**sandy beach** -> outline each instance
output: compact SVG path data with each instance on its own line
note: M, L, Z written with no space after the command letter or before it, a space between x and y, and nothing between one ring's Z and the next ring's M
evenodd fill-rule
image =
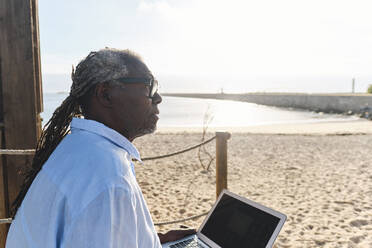
M286 214L288 218L273 247L351 247L372 248L372 122L362 121L343 123L331 123L303 124L248 128L244 129L230 128L232 136L228 143L228 189L234 192ZM208 171L206 167L208 155L203 154L204 165L199 164L198 149L169 158L148 161L136 165L137 178L149 206L154 222L182 219L208 211L215 200L215 165L214 160ZM162 129L155 134L138 138L135 142L143 157L155 156L170 153L200 143L202 135L197 129ZM204 219L202 218L181 223L190 227L197 228ZM180 223L156 227L162 232L179 227ZM215 141L206 145L206 150L215 155ZM206 138L213 137L213 129Z

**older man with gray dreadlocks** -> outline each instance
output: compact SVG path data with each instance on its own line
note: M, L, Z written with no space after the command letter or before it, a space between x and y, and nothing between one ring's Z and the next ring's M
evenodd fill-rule
M144 198L136 180L133 159L141 161L139 153L131 142L137 137L154 132L159 115L158 105L163 100L157 91L158 85L152 74L139 56L128 50L118 50L106 48L97 52L92 52L79 63L72 75L71 93L56 110L46 125L37 146L31 169L26 173L25 182L13 206L13 221L8 234L6 248L25 248L29 247L42 248L73 248L103 248L107 247L138 248L162 247L160 243L176 240L195 230L176 230L163 234L157 234Z

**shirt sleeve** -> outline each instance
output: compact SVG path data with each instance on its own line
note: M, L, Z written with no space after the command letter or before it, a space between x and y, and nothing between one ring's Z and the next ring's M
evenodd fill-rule
M95 199L91 201L75 219L66 234L64 241L61 246L63 248L121 248L138 248L137 225L135 210L135 202L130 192L123 188L110 188L100 193Z

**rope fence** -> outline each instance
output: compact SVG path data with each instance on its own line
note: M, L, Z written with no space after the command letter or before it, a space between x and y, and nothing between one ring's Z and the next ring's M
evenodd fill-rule
M190 220L197 219L208 214L210 212L204 212L204 213L197 215L182 219L170 221L157 222L153 224L156 226L159 226L172 224L181 223ZM3 218L5 219L0 219L0 224L11 224L12 222L12 218Z
M10 149L0 149L0 155L34 155L35 151L35 149L20 150Z
M152 160L170 157L173 156L184 153L202 146L208 143L209 143L215 139L216 139L216 136L213 137L203 142L191 147L172 153L158 156L152 157L148 157L142 158L142 161ZM0 149L0 155L32 155L35 153L35 149L20 150L12 149Z
M174 156L179 154L184 153L197 148L202 146L216 139L216 136L213 137L201 143L191 147L187 148L183 150L168 154L154 157L151 157L143 158L142 161L151 160L159 159Z
M217 132L215 136L198 144L182 150L168 154L152 157L148 157L142 158L142 161L152 160L165 158L173 156L184 153L202 146L209 143L217 138L217 145L222 136L225 141L230 137L230 134L222 132ZM35 153L35 149L18 150L14 149L0 149L0 155L32 155ZM199 218L208 214L209 211L198 215L196 215L186 218L175 220L158 222L154 223L155 226L159 226L179 223ZM12 222L12 218L5 218L0 220L0 224L9 224ZM216 185L217 193L217 197L220 190L220 186ZM227 183L223 186L227 188ZM218 149L218 144L215 148ZM216 151L217 155L218 158L218 151ZM215 176L218 178L218 175ZM223 177L227 177L227 175Z
M12 222L12 218L3 218L5 219L0 219L0 224L10 224Z

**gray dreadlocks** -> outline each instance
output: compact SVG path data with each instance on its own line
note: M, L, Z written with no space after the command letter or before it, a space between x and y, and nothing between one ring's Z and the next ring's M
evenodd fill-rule
M136 54L129 50L119 50L106 48L96 52L92 52L83 60L77 66L75 71L73 67L71 76L72 84L69 96L63 102L55 111L50 119L44 127L40 138L37 145L35 154L32 162L32 166L24 173L25 176L23 184L19 193L12 205L11 217L14 218L15 215L33 181L44 164L55 149L65 136L70 130L70 123L73 117L77 117L83 114L88 106L88 100L92 91L98 83L105 83L121 77L127 77L131 73L139 70L143 60Z

